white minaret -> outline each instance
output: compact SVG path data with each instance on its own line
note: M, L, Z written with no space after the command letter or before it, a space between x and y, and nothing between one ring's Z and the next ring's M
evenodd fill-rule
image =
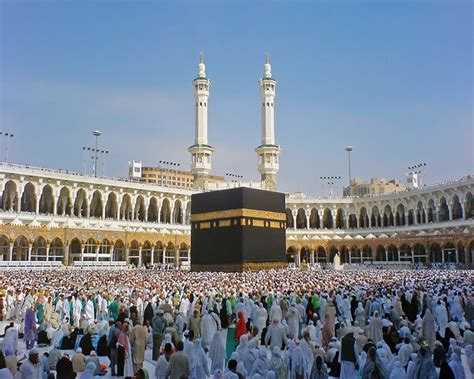
M278 159L281 148L275 144L274 125L274 103L276 82L272 77L269 55L267 52L264 68L264 77L259 81L261 104L261 145L255 149L258 156L258 169L261 175L262 188L273 191L276 191L276 175L279 169L279 163Z
M200 62L198 66L198 77L193 80L195 103L195 140L193 145L187 149L191 154L191 170L194 176L194 188L204 188L206 184L207 179L212 167L211 158L214 148L208 145L208 139L207 135L208 127L208 103L210 80L206 78L205 66L203 58L203 54L201 51L200 56Z

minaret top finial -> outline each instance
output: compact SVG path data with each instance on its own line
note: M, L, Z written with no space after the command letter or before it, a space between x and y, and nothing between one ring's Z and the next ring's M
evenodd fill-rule
M206 78L205 66L204 61L204 54L201 50L200 55L200 61L198 67L198 77L201 78Z
M270 78L272 77L271 68L269 53L267 51L266 54L264 69L264 78Z

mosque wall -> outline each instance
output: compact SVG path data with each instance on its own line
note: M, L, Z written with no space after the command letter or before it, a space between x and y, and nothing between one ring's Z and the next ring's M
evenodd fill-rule
M123 261L134 264L165 263L176 265L188 265L190 260L190 198L194 191L108 178L95 178L71 172L0 163L0 262L22 261L59 262L65 263ZM343 263L359 263L365 261L386 262L414 262L459 263L471 267L474 251L474 179L470 177L391 195L354 198L319 198L290 193L286 198L287 230L286 234L287 259L296 263L331 263L337 254Z

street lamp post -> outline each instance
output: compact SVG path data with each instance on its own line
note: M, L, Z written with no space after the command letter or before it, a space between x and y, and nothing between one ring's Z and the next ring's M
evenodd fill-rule
M344 150L348 152L348 162L349 180L349 193L350 195L351 177L351 151L353 150L353 146L349 145L347 145Z
M94 177L97 177L97 162L98 156L97 158L98 148L98 137L101 136L102 132L98 130L94 130L92 134L95 136L95 142L94 161L93 169L94 173Z
M2 135L6 137L6 145L5 158L5 162L8 162L9 154L9 143L10 139L14 137L15 136L11 133L5 132L0 132L0 135Z

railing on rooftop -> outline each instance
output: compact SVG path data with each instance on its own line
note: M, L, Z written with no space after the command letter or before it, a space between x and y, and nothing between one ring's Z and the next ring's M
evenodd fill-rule
M25 169L40 173L41 172L48 173L52 174L71 175L82 178L88 180L103 180L120 182L120 184L127 183L136 185L141 184L141 185L157 187L166 191L178 192L187 193L197 191L191 188L189 189L182 189L180 188L163 186L151 183L145 183L134 180L127 178L114 177L100 176L96 177L75 171L59 169L54 169L28 165L3 162L0 162L0 167L11 168Z

